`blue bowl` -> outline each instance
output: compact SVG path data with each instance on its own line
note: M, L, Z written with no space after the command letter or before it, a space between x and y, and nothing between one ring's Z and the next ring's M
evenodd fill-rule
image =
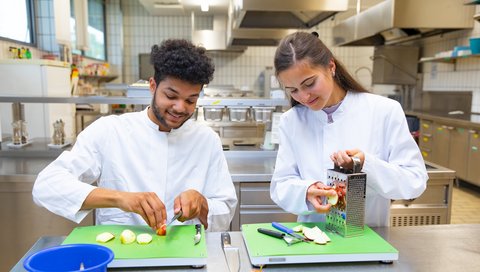
M68 244L45 249L31 255L25 260L23 264L26 270L39 272L54 271L107 271L107 265L114 259L114 254L112 250L103 246L91 244Z
M478 38L470 38L469 43L470 41L470 45L471 53L474 54L480 54L480 37Z

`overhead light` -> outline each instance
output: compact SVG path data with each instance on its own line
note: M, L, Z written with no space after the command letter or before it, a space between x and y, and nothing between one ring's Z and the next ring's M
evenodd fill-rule
M202 0L200 5L201 7L201 11L204 12L208 12L209 10L209 1L207 0Z

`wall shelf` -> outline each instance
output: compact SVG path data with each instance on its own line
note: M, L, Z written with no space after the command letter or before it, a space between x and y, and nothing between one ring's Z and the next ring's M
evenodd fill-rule
M91 104L134 104L147 105L151 103L151 97L127 97L117 96L119 97L111 96L88 96L66 97L42 97L10 96L0 96L0 103L73 103L80 104L84 103ZM208 106L212 105L225 106L288 106L290 102L286 99L276 99L254 98L200 98L197 102L197 106Z
M425 57L420 59L419 61L420 63L433 62L451 63L453 64L459 59L463 59L476 57L480 57L480 54L472 54L470 55L466 55L454 57Z

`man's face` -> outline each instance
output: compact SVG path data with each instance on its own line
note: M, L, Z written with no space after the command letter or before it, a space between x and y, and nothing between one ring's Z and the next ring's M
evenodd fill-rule
M199 95L202 88L202 84L191 84L173 77L167 77L157 85L154 79L150 77L150 90L152 93L152 101L148 113L151 120L158 125L160 131L169 131L172 129L176 129L183 125L190 117L194 113Z

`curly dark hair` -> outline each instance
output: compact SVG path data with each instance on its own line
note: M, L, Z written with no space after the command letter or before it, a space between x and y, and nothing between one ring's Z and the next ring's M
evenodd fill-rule
M159 45L152 46L150 61L153 66L155 71L154 78L157 84L169 76L189 82L191 84L208 84L213 78L213 74L215 69L211 59L206 54L206 49L195 45L188 41L183 39L169 39L164 41Z

